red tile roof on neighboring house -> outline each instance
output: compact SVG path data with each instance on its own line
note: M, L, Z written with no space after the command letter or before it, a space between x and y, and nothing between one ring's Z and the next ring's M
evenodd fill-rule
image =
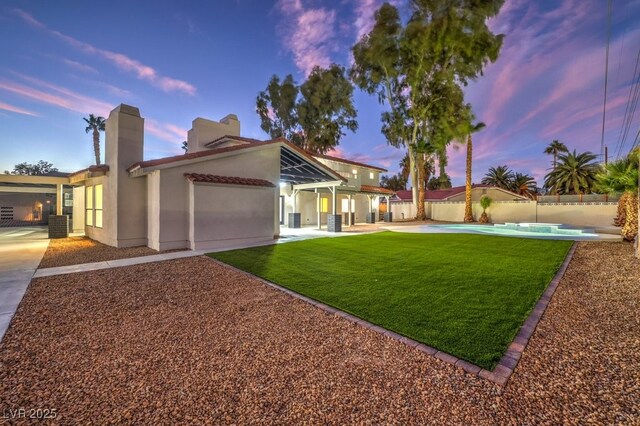
M445 200L455 195L465 192L465 186L452 187L448 189L430 190L425 190L425 200ZM412 190L402 190L396 192L396 195L400 200L405 201L412 200ZM481 184L474 184L471 188L488 188L492 187L491 185Z
M209 174L189 173L185 173L184 176L192 182L203 183L212 183L234 185L256 186L263 187L276 187L273 183L263 179L249 178L222 176Z
M338 157L331 156L324 154L309 153L315 157L343 163L369 168L377 170L384 172L387 172L387 169L382 168L350 160L345 159Z
M386 188L371 186L365 185L361 185L360 190L361 192L374 193L390 195L393 195L395 192Z

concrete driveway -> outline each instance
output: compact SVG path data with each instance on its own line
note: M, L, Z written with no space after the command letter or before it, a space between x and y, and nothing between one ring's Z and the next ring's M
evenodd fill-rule
M2 339L19 304L44 254L49 243L46 227L17 227L15 228L0 228L0 340Z

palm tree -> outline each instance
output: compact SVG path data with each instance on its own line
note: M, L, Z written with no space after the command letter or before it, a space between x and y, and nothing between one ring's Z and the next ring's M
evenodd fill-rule
M182 150L183 148L185 155L188 151L188 145L187 141L183 141L181 147Z
M465 197L465 207L464 222L474 222L472 211L471 197L472 193L472 134L481 130L486 126L484 123L480 122L474 125L471 124L469 130L467 137L466 167Z
M553 169L557 168L557 158L560 153L569 153L568 149L565 144L556 139L554 140L545 148L544 153L548 155L553 155Z
M87 127L85 129L86 133L93 132L93 144L95 157L96 161L96 165L100 165L100 148L99 131L105 131L105 118L100 116L96 116L90 113L89 118L82 118L87 123Z
M623 193L618 202L618 215L617 220L622 226L621 234L625 240L632 241L635 239L638 233L638 199L639 157L640 149L632 152L627 157L607 164L604 169L599 172L596 177L599 189L607 193Z
M524 196L530 199L534 200L537 190L537 185L535 179L531 176L523 173L516 172L513 176L511 191Z
M600 169L599 164L595 162L596 156L590 152L586 152L577 154L575 150L571 153L559 154L557 167L545 176L545 188L549 189L552 193L561 194L580 194L592 192L596 184L596 175Z
M513 172L506 165L502 165L497 167L491 167L489 170L481 180L482 184L484 184L498 187L503 189L510 190L512 185L513 177Z

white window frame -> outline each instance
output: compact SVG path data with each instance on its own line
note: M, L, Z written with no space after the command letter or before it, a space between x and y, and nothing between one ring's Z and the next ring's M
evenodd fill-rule
M85 225L93 227L94 223L93 221L94 217L93 212L94 212L93 193L93 186L85 186Z

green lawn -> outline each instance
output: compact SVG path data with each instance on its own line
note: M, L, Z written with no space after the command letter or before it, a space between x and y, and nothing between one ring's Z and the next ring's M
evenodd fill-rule
M215 258L302 294L488 369L493 369L563 261L572 243L567 241L556 241L459 234L419 234L384 232L373 234L333 238L323 238L210 254Z

